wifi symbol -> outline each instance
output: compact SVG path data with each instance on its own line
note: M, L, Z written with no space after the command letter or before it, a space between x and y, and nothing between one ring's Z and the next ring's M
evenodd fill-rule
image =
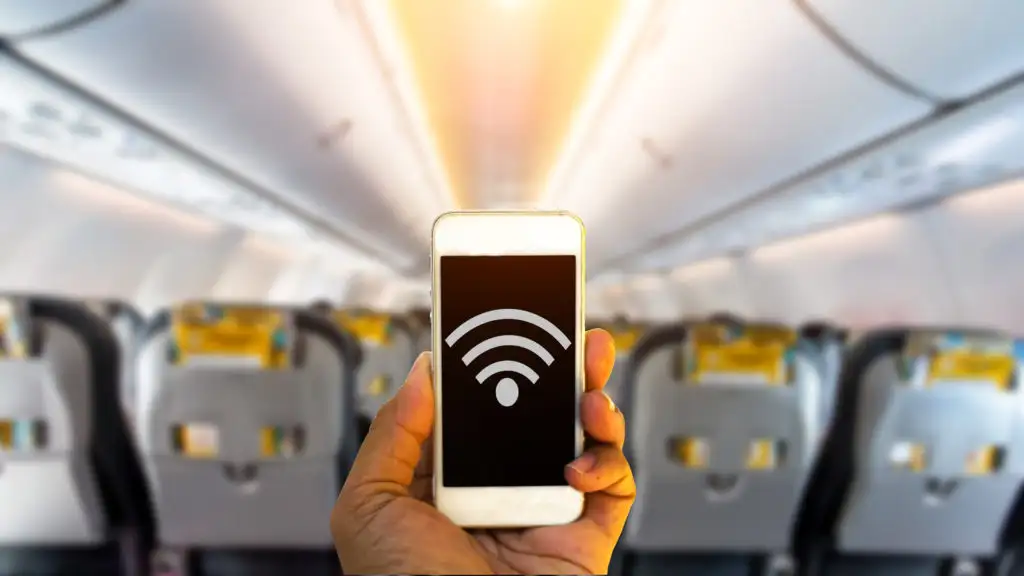
M570 339L548 320L534 313L518 309L499 309L481 313L467 320L447 336L445 341L449 347L453 346L464 336L476 328L492 322L504 320L515 320L529 323L545 331L557 340L563 349L568 349L571 343ZM482 354L500 347L519 347L530 351L539 357L549 366L554 362L554 356L540 344L530 339L516 335L500 335L488 339L476 345L461 358L466 367ZM519 362L511 360L499 360L485 367L476 375L477 381L482 384L493 375L504 373L518 373L534 384L538 381L539 375L529 367ZM495 390L496 398L501 405L507 407L514 405L518 398L519 390L515 380L506 376L499 381Z

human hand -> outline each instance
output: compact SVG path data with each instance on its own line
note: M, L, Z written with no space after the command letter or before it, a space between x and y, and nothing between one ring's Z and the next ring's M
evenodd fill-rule
M622 452L625 436L625 418L602 390L614 365L615 353L611 336L603 330L591 330L586 333L585 371L587 384L580 411L584 431L596 444L565 468L567 483L586 495L583 515L572 524L521 529L466 530L454 524L432 504L434 400L429 353L420 354L401 390L377 414L332 512L331 528L339 558L346 574L605 574L637 491L631 470Z

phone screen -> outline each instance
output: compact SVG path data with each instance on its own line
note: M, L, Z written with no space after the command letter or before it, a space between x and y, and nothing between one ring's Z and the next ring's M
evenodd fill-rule
M514 487L567 485L563 468L574 459L576 447L576 330L577 256L570 255L507 256L441 256L440 261L440 298L443 483L446 487Z

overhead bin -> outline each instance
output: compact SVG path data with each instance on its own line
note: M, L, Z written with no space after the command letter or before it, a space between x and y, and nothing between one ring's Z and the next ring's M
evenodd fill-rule
M895 210L903 210L1018 177L1024 167L1019 153L1024 145L1024 81L992 95L968 107L923 126L887 143L804 179L731 213L671 245L648 251L642 259L647 266L681 265L735 250L745 250L786 238L805 234Z
M1024 73L1024 44L1021 40L1021 31L1024 27L1024 3L1017 0L905 0L898 2L883 0L806 0L806 4L844 41L876 64L917 89L938 99L951 100L966 98L1013 76Z
M0 0L0 36L15 36L29 34L55 28L103 10L118 2L113 0Z
M422 162L355 15L343 3L213 0L196 3L133 0L112 14L54 38L44 38L14 44L19 53L103 99L196 152L305 210L335 224L338 230L349 231L353 241L375 247L383 260L401 268L420 262L433 217L444 208Z
M583 143L586 153L566 177L567 188L551 200L556 205L576 211L588 225L588 268L598 274L611 259L783 182L789 178L928 115L933 110L929 103L906 95L886 85L841 52L809 22L794 4L786 2L700 0L664 3L666 12L655 16L656 25L610 95L597 126Z

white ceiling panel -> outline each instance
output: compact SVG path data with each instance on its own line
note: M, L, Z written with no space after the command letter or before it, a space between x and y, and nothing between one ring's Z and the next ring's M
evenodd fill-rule
M859 52L887 71L929 95L943 99L959 99L967 97L1010 77L1024 72L1024 3L1019 0L855 0L806 0L810 8L837 34Z
M937 200L1024 174L1024 92L1024 83L1008 88L975 104L927 125L757 202L715 222L672 245L650 251L632 263L635 270L657 269L684 264L727 252L752 248L768 243L886 212Z
M303 220L202 166L197 165L176 151L154 140L100 108L84 101L4 55L0 55L0 142L131 191L138 195L188 210L245 229L291 239L312 240L318 233Z
M661 17L664 27L622 79L620 85L574 173L567 176L567 185L551 202L579 213L588 225L588 251L596 268L656 238L677 230L930 113L931 104L907 96L882 83L841 52L789 2L699 0L667 3L670 10Z
M116 0L0 0L0 36L12 36L37 32L52 28L104 9L116 3Z
M18 51L203 155L342 228L354 236L375 237L390 248L406 252L414 262L425 261L430 224L446 200L421 159L360 26L360 22L347 3L322 0L282 3L275 0L205 0L199 3L134 0L112 14L57 37L18 43Z

